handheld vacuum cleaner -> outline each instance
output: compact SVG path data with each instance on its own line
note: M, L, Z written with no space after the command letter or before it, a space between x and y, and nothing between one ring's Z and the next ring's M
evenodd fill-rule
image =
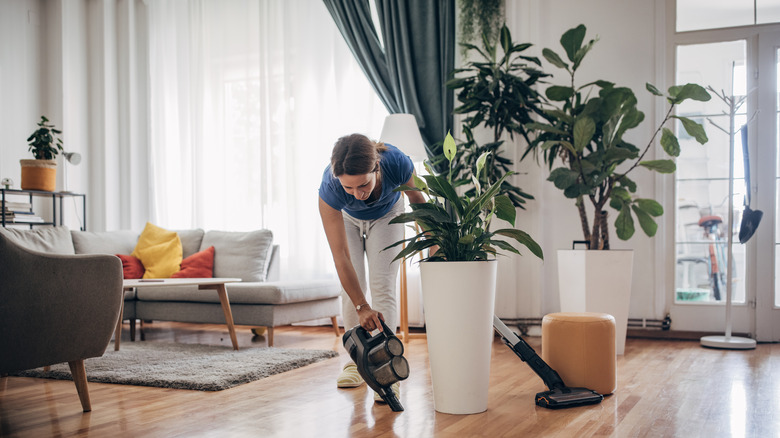
M404 348L402 343L382 321L382 331L371 338L367 330L358 325L347 331L342 337L344 346L357 366L358 372L372 389L377 392L393 411L404 411L403 407L391 388L394 383L406 379L409 375L409 366L407 361L403 356Z
M585 388L571 388L566 386L558 373L554 370L542 359L537 354L525 341L507 327L498 317L494 316L493 324L495 329L509 347L540 376L549 389L548 391L537 393L535 397L536 405L550 409L558 409L600 403L603 399L602 395L592 390Z

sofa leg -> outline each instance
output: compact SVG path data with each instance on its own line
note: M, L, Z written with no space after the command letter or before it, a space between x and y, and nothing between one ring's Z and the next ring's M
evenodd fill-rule
M341 334L337 320L337 318L338 317L334 316L332 318L331 316L332 325L334 329L335 333L337 337L341 336Z
M129 319L130 329L130 339L133 343L135 341L136 325L136 320L135 318L131 318Z
M71 372L81 403L84 412L91 412L91 405L88 391L86 373L83 359L80 360L68 362Z
M268 347L272 347L273 345L273 340L274 330L273 326L268 326L267 329L267 335Z

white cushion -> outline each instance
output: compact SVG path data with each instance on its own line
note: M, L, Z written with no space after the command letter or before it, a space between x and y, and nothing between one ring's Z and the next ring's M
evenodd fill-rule
M70 230L63 225L58 227L37 227L31 230L27 229L0 228L0 232L2 232L19 245L32 250L52 254L75 254L74 246L72 242Z
M132 253L137 243L139 232L126 230L121 230L117 231L94 232L76 231L71 232L74 247L77 254L121 254L128 255Z
M211 246L215 247L214 266L214 277L231 278L240 278L244 281L251 282L265 281L267 277L269 261L271 254L273 239L273 233L268 230L256 230L258 231L244 232L208 231L204 235L200 248L201 252Z

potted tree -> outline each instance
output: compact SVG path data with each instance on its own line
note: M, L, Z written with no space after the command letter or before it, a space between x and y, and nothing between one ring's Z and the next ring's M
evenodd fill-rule
M58 153L63 152L63 143L60 136L62 132L55 127L45 116L41 116L37 129L27 138L29 145L28 150L34 155L35 159L20 159L21 171L21 188L27 190L35 190L52 191L56 190L56 174L57 164L56 157Z
M610 313L617 319L617 353L623 354L630 296L632 253L604 251L610 249L610 231L608 221L608 207L618 212L614 225L618 238L628 240L635 232L634 217L646 235L653 237L658 229L654 218L663 214L663 207L653 199L635 197L638 185L628 176L639 168L662 173L672 173L677 169L673 160L680 152L680 145L673 131L665 125L672 120L678 121L688 134L702 144L708 142L703 126L693 120L673 114L675 107L687 99L706 101L711 97L704 88L695 84L669 87L666 97L668 110L647 144L641 149L623 139L626 132L640 125L645 115L637 109L637 99L631 89L600 80L582 85L576 83L575 74L598 38L585 42L586 29L584 24L565 32L560 40L568 62L551 49L543 49L543 56L549 63L568 72L570 80L568 84L550 86L545 93L550 105L544 110L543 121L525 125L530 129L537 129L541 132L529 145L525 154L541 155L551 171L549 179L568 198L573 199L579 216L585 245L590 251L558 251L561 306L562 311L596 311ZM659 135L662 148L669 158L651 160L645 158ZM655 87L647 83L646 89L655 96L665 96ZM597 290L605 295L600 298L591 295Z
M513 245L499 236L511 239L524 246L539 258L544 257L541 248L527 233L512 227L490 231L491 220L499 218L514 226L516 210L508 196L500 193L501 183L513 173L508 172L493 184L482 185L476 175L473 180L475 191L459 195L453 185L452 168L457 149L453 137L448 133L443 143L443 152L449 165L446 175L437 175L426 161L427 176L415 177L415 187L402 186L397 190L414 190L423 192L428 202L411 205L411 212L404 213L393 219L390 223L416 223L421 231L409 238L395 243L390 248L406 243L395 259L411 257L420 253L423 302L426 314L426 328L435 410L446 413L463 414L482 412L487 409L487 403L497 263L495 257L500 249L520 254ZM488 154L484 153L477 161L477 174L484 171ZM425 255L423 251L438 246L436 253Z

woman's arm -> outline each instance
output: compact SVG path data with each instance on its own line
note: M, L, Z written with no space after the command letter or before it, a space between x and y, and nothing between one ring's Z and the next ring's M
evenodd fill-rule
M341 284L355 306L361 305L358 313L360 325L367 330L382 329L380 321L385 319L382 314L370 308L366 301L365 296L361 288L354 268L352 264L347 243L342 212L331 207L319 197L319 209L325 232Z

